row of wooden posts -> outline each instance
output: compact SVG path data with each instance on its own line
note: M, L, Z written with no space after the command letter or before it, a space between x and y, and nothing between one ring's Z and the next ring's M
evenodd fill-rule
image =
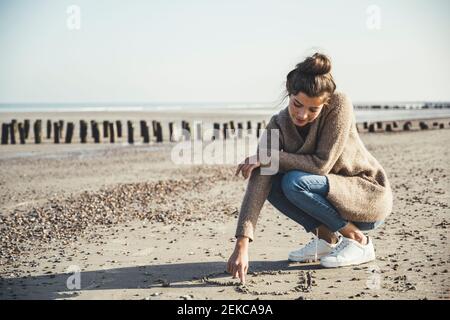
M9 123L2 123L2 129L1 144L25 144L30 132L30 120L24 120L23 123L14 119ZM115 143L115 138L123 138L123 129L121 120L111 121L103 121L101 126L98 121L90 121L91 131L91 137L95 143L100 143L102 138L109 139L110 143ZM54 143L71 143L73 139L75 128L74 122L67 122L64 135L64 120L53 122L47 119L46 128L46 138L51 140L53 132L53 139ZM151 129L145 120L140 120L140 135L144 143L150 143L151 137L155 137L154 141L158 143L163 142L163 131L161 122L155 120L151 121ZM237 123L237 131L233 120L222 124L222 131L220 123L213 123L213 133L211 140L220 139L220 132L222 132L222 138L226 139L230 138L230 133L237 132L237 138L243 138L244 127L242 122ZM42 120L36 120L33 125L34 139L34 143L38 144L42 142ZM81 143L87 143L88 137L88 123L84 120L79 120L79 134ZM135 130L133 121L127 121L127 142L132 145L135 141ZM182 134L185 140L191 139L191 128L189 122L183 120L181 123ZM169 122L169 136L170 141L174 141L175 122ZM203 140L201 123L197 123L196 132L196 140ZM265 128L265 121L257 123L256 134L259 139L261 129ZM252 134L252 122L247 120L247 134ZM18 132L19 141L15 140ZM101 133L100 126L103 128Z
M25 120L21 123L14 119L9 123L2 123L2 129L1 144L25 144L31 129L30 124L30 120ZM116 138L122 138L124 133L121 120L111 121L103 121L101 126L97 121L90 121L91 131L91 137L95 143L100 143L102 139L109 139L110 143L114 143ZM51 140L53 132L53 139L54 143L71 143L73 139L75 128L74 122L67 122L64 136L64 120L53 122L47 119L46 128L46 138ZM237 137L242 139L244 131L251 135L252 133L252 121L247 121L246 131L242 122L237 122L237 131L233 120L222 124L215 122L213 125L213 134L210 140L220 139L222 131L223 140L230 138L230 133L237 132ZM401 126L398 121L391 121L387 122L379 121L374 123L366 122L362 122L362 129L357 125L358 131L377 132L382 131L389 132L402 130L407 131L412 130L412 121L404 121ZM151 137L155 137L155 141L159 143L163 141L163 131L161 123L155 120L151 121L151 129L145 120L140 120L140 135L144 143L150 143ZM87 143L88 139L88 122L84 120L79 120L79 134L81 143ZM36 120L33 125L34 139L34 143L38 144L42 142L42 120ZM445 124L441 121L433 121L432 125L424 121L419 121L419 127L422 131L431 128L435 129L437 128L441 129L445 128ZM135 130L133 121L127 121L127 142L132 145L135 141L134 134ZM191 139L191 130L190 123L183 120L181 123L182 134L185 140ZM169 122L169 136L170 141L174 141L175 122ZM201 123L197 123L196 140L203 140ZM260 130L265 128L266 122L257 122L256 135L259 139ZM101 133L100 126L103 128Z
M369 132L374 132L381 131L390 132L397 131L401 130L400 126L398 121L394 121L386 123L381 121L377 121L379 122L371 123L367 122L363 122L363 129ZM437 121L433 121L432 126L433 129L445 129L445 123ZM402 124L402 130L406 131L412 130L412 121L407 121ZM419 128L422 130L430 129L430 125L425 121L419 121ZM450 127L450 121L449 124Z

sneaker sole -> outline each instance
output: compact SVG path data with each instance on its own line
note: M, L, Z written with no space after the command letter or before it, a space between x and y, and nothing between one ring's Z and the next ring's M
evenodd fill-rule
M373 261L377 258L376 257L372 257L361 261L357 261L343 264L338 262L334 262L320 261L320 263L323 267L328 268L335 268L348 266L365 264L366 263Z
M320 261L320 258L326 255L319 256L321 255L318 255L316 260L314 256L312 256L304 258L298 258L291 256L288 257L288 260L294 262L306 262L304 263L311 262L315 262Z

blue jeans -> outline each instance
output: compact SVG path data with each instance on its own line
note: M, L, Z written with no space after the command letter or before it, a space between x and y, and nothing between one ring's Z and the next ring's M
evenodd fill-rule
M326 199L329 189L329 183L327 177L297 170L293 170L285 173L279 173L274 176L271 190L267 199L274 207L284 214L304 227L307 232L311 232L321 225L325 225L330 231L335 232L346 226L348 221L342 218L330 202ZM384 222L383 221L371 222L351 222L359 228L364 231L375 229Z

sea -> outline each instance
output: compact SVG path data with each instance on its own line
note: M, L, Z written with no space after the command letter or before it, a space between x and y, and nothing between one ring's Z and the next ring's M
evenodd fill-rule
M159 112L199 112L234 114L250 115L255 114L269 116L276 113L286 105L279 105L275 106L271 103L244 103L234 102L230 103L204 102L198 103L190 102L188 103L0 103L0 119L4 113L25 113L34 112L56 113L75 112L85 113L88 112L144 112L148 111ZM450 103L422 102L365 102L361 103L354 103L354 111L357 122L372 121L383 121L413 119L450 118Z

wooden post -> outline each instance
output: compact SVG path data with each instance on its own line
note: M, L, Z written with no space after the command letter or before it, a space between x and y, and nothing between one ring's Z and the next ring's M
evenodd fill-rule
M183 135L185 140L189 140L191 136L191 131L190 127L189 122L186 121L182 121L182 129Z
M100 143L100 132L98 127L98 123L95 121L91 121L92 133L93 138L95 143Z
M107 138L108 137L109 125L109 121L105 120L104 122L103 120L103 138Z
M55 122L53 123L54 133L54 143L56 144L60 143L60 135L59 122Z
M190 122L186 122L186 128L188 136L188 139L190 139L192 134L191 131Z
M30 121L29 119L25 119L24 122L25 140L26 138L27 140L29 136L30 126Z
M149 143L150 141L149 127L148 126L144 120L144 123L142 124L141 125L142 134L143 138L143 142L145 143Z
M421 130L427 130L429 128L427 123L423 122L425 121L420 121L419 124Z
M52 125L52 124L51 120L47 120L46 129L46 133L47 133L46 137L47 139L51 139Z
M24 127L22 123L18 123L18 128L19 134L20 144L25 144L25 131Z
M237 122L237 128L238 128L237 130L238 138L242 138L243 134L243 125L240 121L238 124Z
M133 144L134 142L134 130L132 121L128 120L127 122L128 132L128 142L129 144Z
M252 134L252 125L251 121L247 121L247 132L248 134Z
M143 137L144 137L144 133L146 125L146 121L142 120L140 120L140 136Z
M185 127L186 129L185 125L185 121L183 119L181 122L181 133L185 140L186 140Z
M173 122L169 122L169 141L172 142L174 141L173 132L173 131L174 127L173 129L174 124Z
M59 120L59 136L61 140L63 137L64 124L64 120Z
M161 122L157 122L156 124L156 128L157 134L156 133L157 142L163 142L162 127L160 123Z
M412 123L409 121L407 121L407 122L403 124L403 130L405 131L409 131L411 129Z
M214 123L213 126L213 133L212 140L215 140L220 138L220 124L218 123Z
M261 122L258 122L257 125L256 134L258 139L260 136L261 126Z
M40 144L42 141L41 137L42 135L42 120L36 120L34 123L33 130L34 128L34 139L36 144Z
M86 121L82 120L80 120L80 139L81 143L86 143L87 141L87 125Z
M223 123L223 136L225 140L228 138L228 123Z
M94 125L95 121L93 120L90 121L91 129L91 137L95 139L94 130Z
M10 128L9 130L9 124L5 123L2 123L2 131L1 144L4 145L8 144Z
M74 130L74 123L72 122L68 122L67 124L67 128L65 138L65 142L66 144L70 144L72 141Z
M233 133L234 135L235 131L235 128L234 121L231 120L230 123L230 127L231 133Z
M155 120L152 120L152 126L153 136L156 136L157 134L157 125Z
M190 123L186 121L185 124L185 138L186 140L190 140L191 138L191 132Z
M15 136L17 129L17 122L16 120L12 120L10 126L10 143L12 144L16 144L16 136Z
M386 132L392 132L393 130L392 131L392 126L389 122L387 125L386 123Z
M109 133L110 143L114 143L115 141L114 122L110 122L108 123L109 127Z
M117 134L118 137L121 138L122 138L122 124L120 120L116 120Z

